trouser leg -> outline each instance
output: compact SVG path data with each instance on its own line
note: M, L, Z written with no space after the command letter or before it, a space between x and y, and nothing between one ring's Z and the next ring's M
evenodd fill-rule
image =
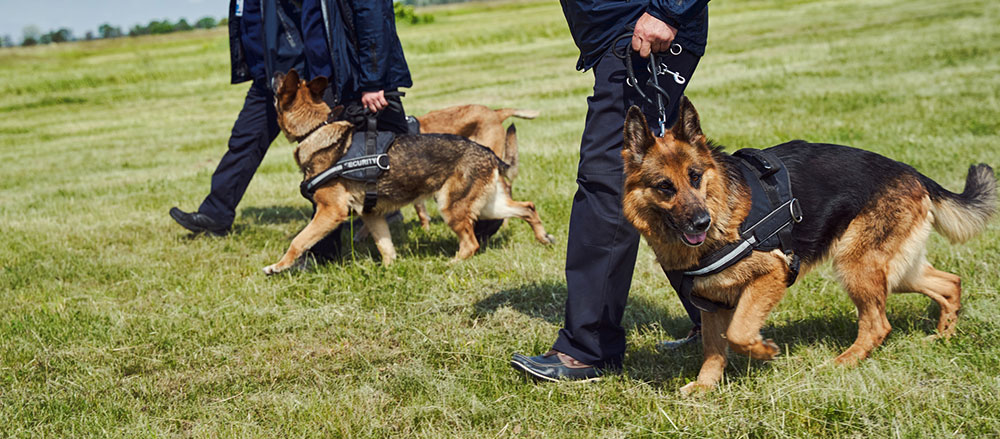
M639 235L624 217L621 206L624 178L621 154L625 113L631 105L639 105L653 127L658 117L657 106L642 99L626 82L625 63L609 52L594 69L595 80L594 93L588 100L588 112L582 140L578 173L578 190L574 198L571 213L567 251L566 274L568 292L564 325L553 348L585 363L601 367L619 367L625 351L625 329L621 326L639 243ZM672 124L676 117L677 103L699 60L697 56L683 52L676 56L667 56L663 61L686 79L683 84L678 84L669 76L660 77L660 85L670 93L668 124ZM640 84L646 84L648 61L635 55L632 61Z
M280 131L277 123L272 94L266 85L266 81L255 80L247 93L244 105L234 124L228 144L228 149L220 161L212 177L210 193L197 210L220 223L228 227L234 222L236 208L243 196L253 176L260 164L269 146Z

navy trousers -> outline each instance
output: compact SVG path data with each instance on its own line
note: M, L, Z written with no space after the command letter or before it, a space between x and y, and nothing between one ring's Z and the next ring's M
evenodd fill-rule
M581 144L576 193L572 204L565 271L568 290L564 323L553 348L582 362L600 367L621 367L626 345L625 329L621 325L639 245L639 235L623 215L622 200L624 178L622 156L624 120L628 107L638 104L655 134L659 135L657 105L648 102L626 83L626 63L609 51L593 69L595 80L593 95L588 98L588 111ZM658 56L658 60L685 79L683 84L678 84L671 75L660 76L659 83L670 95L667 123L668 128L677 117L678 102L701 57L681 49L681 54ZM633 67L640 85L644 85L649 77L648 60L632 54ZM696 325L700 324L700 313L686 302L685 307Z
M205 214L220 224L230 227L235 218L235 210L270 145L280 132L277 122L273 95L265 80L254 80L246 96L244 105L233 126L228 144L228 149L220 161L211 179L211 190L200 206L198 212Z

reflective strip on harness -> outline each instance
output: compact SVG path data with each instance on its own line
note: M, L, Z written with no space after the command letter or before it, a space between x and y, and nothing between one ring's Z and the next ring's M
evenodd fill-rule
M340 176L344 173L377 168L383 170L389 170L389 158L387 154L375 154L361 157L337 163L332 167L313 178L303 183L302 188L303 193L313 194L317 187L329 180Z
M735 259L739 259L757 243L755 236L750 236L749 238L741 242L736 248L715 260L714 262L707 266L697 270L683 272L688 276L698 276L705 275L726 267L732 263Z

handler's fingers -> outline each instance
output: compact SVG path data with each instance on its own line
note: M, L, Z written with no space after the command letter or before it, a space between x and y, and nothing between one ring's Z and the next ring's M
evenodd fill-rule
M669 41L656 41L651 44L651 52L658 53L663 52L669 49Z
M649 41L640 37L634 35L632 41L632 47L634 51L639 53L640 56L644 58L648 57L651 50L651 46Z

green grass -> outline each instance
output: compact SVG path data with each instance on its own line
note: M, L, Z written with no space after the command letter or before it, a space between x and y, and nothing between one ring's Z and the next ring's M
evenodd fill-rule
M562 322L564 249L579 143L592 76L574 71L577 54L556 1L468 3L421 11L435 14L434 24L399 27L415 84L404 103L413 115L452 104L471 103L541 110L541 118L517 122L522 161L514 196L536 202L548 229L561 243L549 248L535 243L526 224L512 222L478 256L449 266L458 243L440 220L424 233L410 210L392 232L401 257L393 267L381 267L373 245L365 243L343 262L300 274L267 278L259 270L279 257L311 213L297 189L300 178L284 138L274 144L241 203L233 236L191 239L166 214L171 205L194 209L205 194L248 85L230 86L225 30L0 50L0 419L1 437L788 437L984 437L1000 433L999 227L997 221L970 243L956 247L934 234L928 257L937 267L963 276L965 304L956 335L949 341L925 341L935 328L936 305L919 295L893 295L887 308L894 331L872 358L852 369L826 363L849 345L856 334L855 309L827 267L800 279L771 316L763 334L776 339L785 353L770 364L733 356L719 391L696 398L680 399L677 389L694 378L700 364L700 346L662 354L654 345L687 332L686 317L647 247L640 252L625 322L629 344L625 373L596 384L533 384L509 369L510 353L546 351ZM713 1L709 49L688 89L710 137L731 148L768 146L794 138L851 144L907 162L952 190L960 189L970 163L1000 164L1000 3L988 0L868 0L776 1Z

